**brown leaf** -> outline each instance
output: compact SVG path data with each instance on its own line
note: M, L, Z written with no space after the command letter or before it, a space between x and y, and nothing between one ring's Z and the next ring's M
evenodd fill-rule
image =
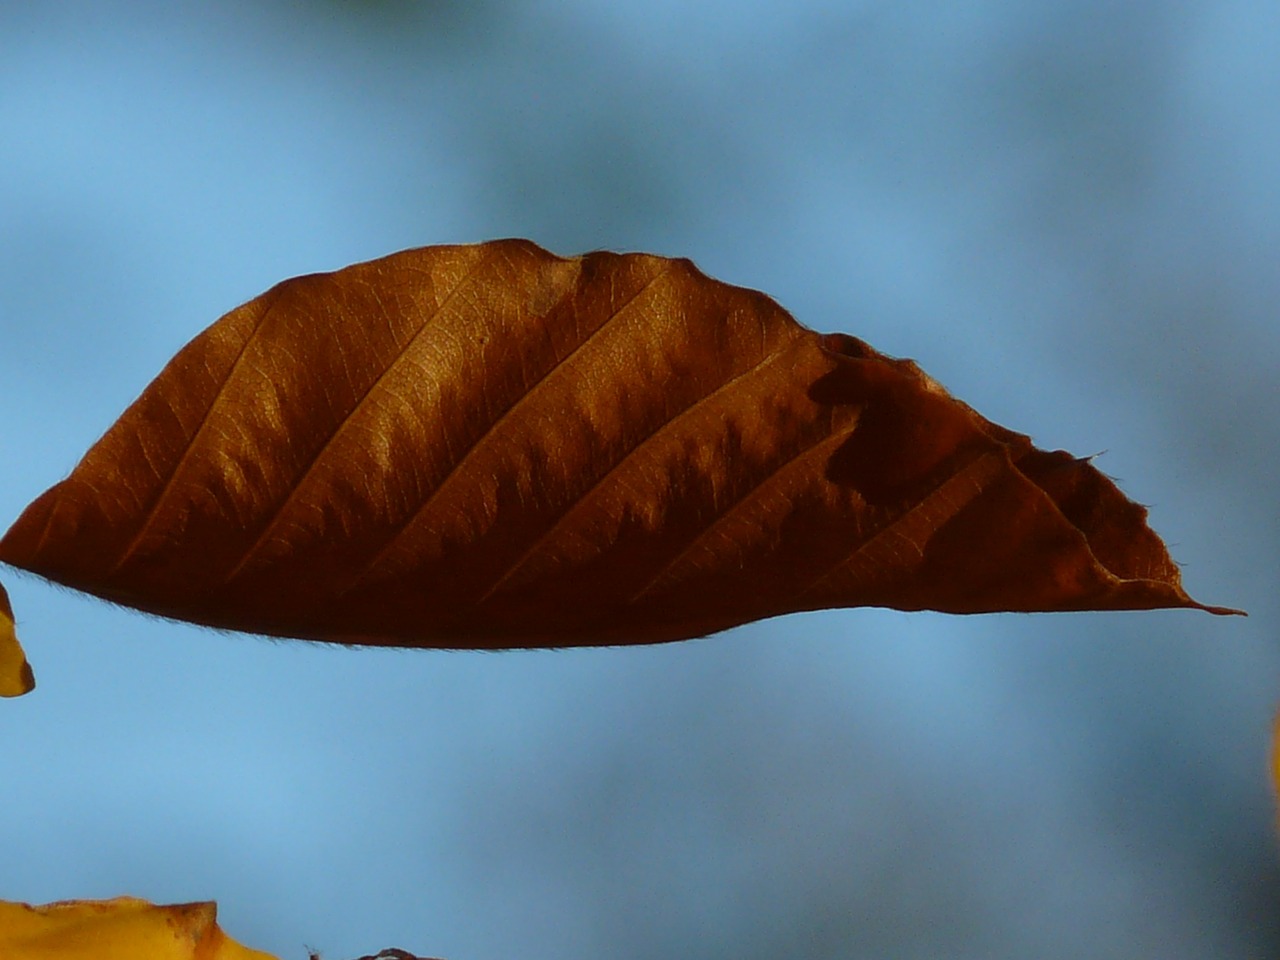
M682 639L797 610L866 605L958 612L1203 607L1183 593L1177 569L1135 505L1085 459L1036 450L1025 437L988 422L906 361L883 356L852 336L818 334L800 325L766 295L709 280L687 260L605 253L561 259L524 240L410 250L339 271L292 279L228 314L184 348L65 480L34 501L0 543L0 560L118 603L214 627L329 641L412 646L493 647L655 642Z

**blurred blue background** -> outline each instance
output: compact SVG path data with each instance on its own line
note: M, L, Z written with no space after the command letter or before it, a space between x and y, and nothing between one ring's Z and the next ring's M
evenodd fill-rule
M1197 599L1249 608L1249 620L1182 612L958 618L868 610L794 616L664 648L494 654L349 650L208 632L151 619L4 572L40 686L32 697L0 704L0 898L33 901L130 893L163 902L215 898L231 935L292 960L307 944L338 960L390 945L456 958L1279 957L1280 853L1265 773L1268 725L1280 692L1280 322L1280 5L1258 2L812 3L229 2L216 4L4 3L0 24L0 527L66 472L178 348L219 315L279 280L419 245L525 235L564 255L602 247L689 256L716 278L769 291L810 327L851 332L924 368L990 418L1098 462L1151 511Z

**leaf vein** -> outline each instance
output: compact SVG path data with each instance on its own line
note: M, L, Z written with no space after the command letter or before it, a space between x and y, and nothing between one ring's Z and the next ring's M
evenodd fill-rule
M302 473L266 520L262 531L238 562L224 577L223 587L239 576L266 542L302 489L322 461L324 455L377 391L379 386L406 360L412 348L463 288L487 263L479 258L462 275L410 338L404 344L391 361L360 396L353 407L341 419L307 464ZM384 307L380 312L384 318L389 314ZM340 354L346 365L346 350ZM380 308L383 301L377 297Z
M757 483L715 517L661 568L647 580L640 590L633 594L628 602L633 604L641 600L657 586L660 582L717 529L759 497L764 489L784 474L804 463L816 454L851 435L858 427L858 418L856 414L850 423L806 445L779 464Z
M476 602L481 603L500 590L503 584L537 553L569 520L573 513L586 509L592 497L626 464L642 450L656 441L679 421L736 384L758 373L779 357L785 355L787 343L765 355L750 367L728 379L706 394L694 400L661 424L628 450L587 488L565 507L559 518L517 557Z
M910 528L918 524L922 518L927 526L926 533L931 533L975 499L999 473L1004 461L997 451L988 451L975 458L905 511L865 538L848 554L813 578L801 591L802 595L817 589L822 583L865 553L883 542L882 538L899 533L922 560L927 536L919 543L911 536L915 531ZM967 487L958 498L951 502L947 499L963 487ZM905 525L909 528L905 534L900 531ZM933 510L940 506L940 512Z
M481 450L497 429L529 401L553 374L588 346L630 306L653 287L671 269L665 261L659 269L622 303L618 304L603 321L563 357L554 362L540 377L526 388L524 393L496 416L475 439L461 453L435 487L419 505L401 527L378 551L355 578L337 592L339 596L345 595L370 578L384 561L438 498L443 490L458 476L465 465Z
M201 416L200 422L151 505L144 516L138 530L126 545L120 556L112 567L108 576L116 575L136 552L158 515L162 504L171 491L202 435L211 421L213 412L225 395L228 386L244 361L250 347L259 335L279 300L282 291L278 286L250 334L245 340L212 399Z

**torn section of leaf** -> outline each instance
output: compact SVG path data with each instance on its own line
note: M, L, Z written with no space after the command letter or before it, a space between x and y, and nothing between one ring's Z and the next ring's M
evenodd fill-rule
M907 361L886 357L854 337L807 330L766 295L710 280L687 261L637 254L559 258L524 240L410 250L334 272L291 279L223 317L180 352L67 478L35 501L0 542L0 560L119 603L211 626L289 637L402 646L493 647L660 642L695 637L753 620L801 610L869 605L957 612L1203 607L1182 590L1178 570L1136 506L1086 460L1035 449L1027 437L990 423Z
M274 956L243 946L226 936L216 922L216 903L206 902L160 906L131 896L104 900L73 900L40 905L0 901L0 956L7 960L275 960Z
M13 612L6 589L0 584L0 697L16 697L30 692L35 686L34 674L17 639Z

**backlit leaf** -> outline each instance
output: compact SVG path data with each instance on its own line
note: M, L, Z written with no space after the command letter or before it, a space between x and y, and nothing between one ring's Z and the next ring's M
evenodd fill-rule
M119 603L201 624L280 636L388 645L490 647L658 642L693 637L790 611L865 605L957 612L1203 607L1183 592L1177 569L1138 507L1088 462L1063 452L1044 452L952 398L912 362L886 357L851 335L813 333L763 294L710 280L686 260L606 253L561 259L524 240L411 250L332 273L290 279L222 318L181 351L66 479L34 501L0 543L0 560Z
M121 897L108 900L86 901L64 901L41 905L0 901L0 957L4 960L276 960L271 955L244 947L225 935L216 922L216 904L209 902L157 906L135 897Z

